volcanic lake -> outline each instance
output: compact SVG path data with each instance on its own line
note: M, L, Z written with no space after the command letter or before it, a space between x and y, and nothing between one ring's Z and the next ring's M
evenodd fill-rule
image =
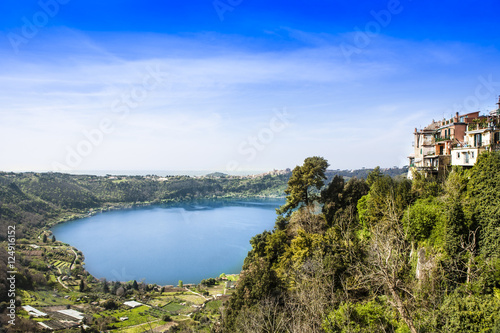
M205 201L146 207L105 212L93 216L56 225L52 229L56 239L75 247L83 252L85 259L85 267L93 276L111 281L127 281L134 280L163 285L176 285L180 279L185 283L199 283L202 279L218 276L222 273L239 273L245 257L251 248L250 239L257 234L273 228L276 217L275 209L284 203L284 200L267 200L248 199L244 200L227 200Z

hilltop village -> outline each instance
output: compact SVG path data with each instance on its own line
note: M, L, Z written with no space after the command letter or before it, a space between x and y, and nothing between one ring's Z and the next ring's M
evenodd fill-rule
M422 171L427 174L437 175L442 178L449 170L451 166L461 166L465 168L470 168L475 164L479 155L485 151L496 151L500 150L500 96L497 110L492 110L489 115L479 116L480 111L459 115L458 111L453 118L434 121L424 128L419 130L415 128L413 145L414 149L414 153L409 156L409 167L408 178L412 178L413 171Z

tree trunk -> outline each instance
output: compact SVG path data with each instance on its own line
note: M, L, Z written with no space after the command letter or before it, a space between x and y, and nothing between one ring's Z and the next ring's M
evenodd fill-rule
M400 315L405 322L412 333L418 333L418 332L414 325L412 320L409 315L401 299L396 291L393 286L389 286L389 290L395 302L396 307Z
M473 259L473 255L471 252L470 254L467 266L467 276L466 283L469 284L471 280L471 270Z

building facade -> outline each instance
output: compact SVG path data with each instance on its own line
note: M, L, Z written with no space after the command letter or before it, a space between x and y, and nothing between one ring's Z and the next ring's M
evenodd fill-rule
M431 124L420 130L415 129L414 136L414 153L409 156L409 169L408 178L412 178L413 172L418 171L430 175L442 176L446 174L452 165L456 165L464 167L472 167L476 162L479 155L485 151L500 150L500 97L499 95L498 108L490 112L489 116L480 116L478 111L461 115L456 113L454 117L437 122L433 120Z

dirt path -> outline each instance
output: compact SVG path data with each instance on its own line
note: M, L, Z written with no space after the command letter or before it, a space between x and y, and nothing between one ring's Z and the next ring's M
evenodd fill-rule
M206 301L211 300L209 299L208 299L204 296L201 294L195 292L191 290L186 287L185 286L185 290L190 292L201 297Z
M77 254L75 250L74 251L73 247L70 247L70 248L74 254L75 256L75 257L72 262L70 266L70 271L73 270L74 267L73 267L75 263L77 258Z
M68 289L70 288L61 281L61 277L59 276L58 275L57 280L64 288Z
M73 270L78 256L77 252L72 248L74 247L69 246L69 249L73 252L74 256L74 257L69 267L69 271ZM53 249L58 248L63 249L67 249L67 247L66 246L58 245L42 245L30 244L36 246L40 248L49 248ZM57 276L57 281L66 289L70 289L67 285L62 282L61 277L62 276ZM55 267L58 271L60 275L62 275L62 271L59 267Z
M156 320L145 322L147 323L143 323L135 325L127 326L123 327L123 330L126 330L139 327L142 326L151 324L152 323L160 321L160 319L156 319ZM149 330L149 326L148 325L148 330ZM153 330L154 332L154 327Z

